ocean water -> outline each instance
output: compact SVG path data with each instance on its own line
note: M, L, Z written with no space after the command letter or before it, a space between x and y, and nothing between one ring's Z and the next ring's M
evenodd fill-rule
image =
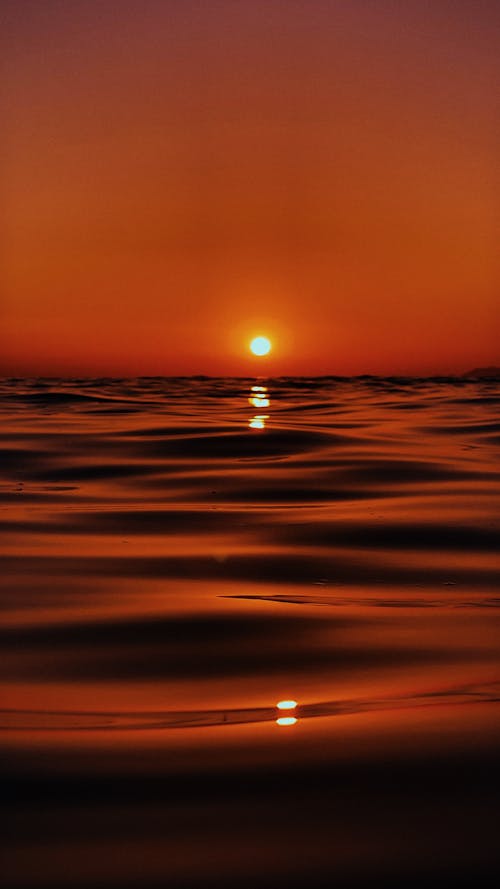
M2 794L6 803L3 863L6 887L187 887L416 885L429 878L483 886L499 868L500 682L499 502L500 386L494 382L394 379L141 379L133 380L4 380L0 386L0 471L1 595L0 728Z

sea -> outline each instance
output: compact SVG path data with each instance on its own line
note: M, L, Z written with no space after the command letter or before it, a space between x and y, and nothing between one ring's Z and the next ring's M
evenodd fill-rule
M0 549L1 553L0 776L6 816L2 833L4 886L43 889L291 887L421 886L422 882L481 887L500 877L500 603L499 514L500 384L492 379L368 377L276 378L3 379L0 383Z

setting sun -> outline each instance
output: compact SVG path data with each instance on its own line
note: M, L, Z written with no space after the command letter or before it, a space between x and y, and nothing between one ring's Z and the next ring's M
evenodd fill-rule
M268 354L271 350L272 346L271 341L267 337L263 336L258 336L253 339L250 344L250 349L253 354L260 357Z

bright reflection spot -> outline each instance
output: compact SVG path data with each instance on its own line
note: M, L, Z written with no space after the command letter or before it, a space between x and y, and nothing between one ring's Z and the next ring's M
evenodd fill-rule
M253 339L250 344L250 349L253 354L260 357L266 355L270 352L271 348L271 342L267 337L263 336L258 336Z
M255 385L251 387L248 402L253 408L268 408L270 405L270 400L267 387L263 385ZM248 427L254 429L264 429L266 425L265 421L269 419L269 415L267 414L260 413L248 419Z
M293 725L298 721L297 718L293 717L280 717L276 720L276 724L282 726L289 726Z
M268 392L267 387L263 386L251 386L251 393L256 393L249 396L248 400L249 404L254 407L259 408L265 408L269 407L270 403L268 396Z
M259 415L249 420L249 428L265 429L265 420L269 419L269 415Z
M281 710L288 710L295 709L297 706L297 702L293 700L282 700L277 703L277 708Z

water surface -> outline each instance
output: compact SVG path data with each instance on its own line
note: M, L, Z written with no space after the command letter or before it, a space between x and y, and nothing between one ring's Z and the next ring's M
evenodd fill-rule
M391 379L144 379L133 380L4 380L0 386L0 521L2 564L2 659L0 663L2 778L9 800L4 861L9 887L97 886L372 885L375 878L394 885L435 877L478 886L499 864L497 832L500 720L499 462L500 386L493 382ZM297 701L294 709L277 709L278 701Z

